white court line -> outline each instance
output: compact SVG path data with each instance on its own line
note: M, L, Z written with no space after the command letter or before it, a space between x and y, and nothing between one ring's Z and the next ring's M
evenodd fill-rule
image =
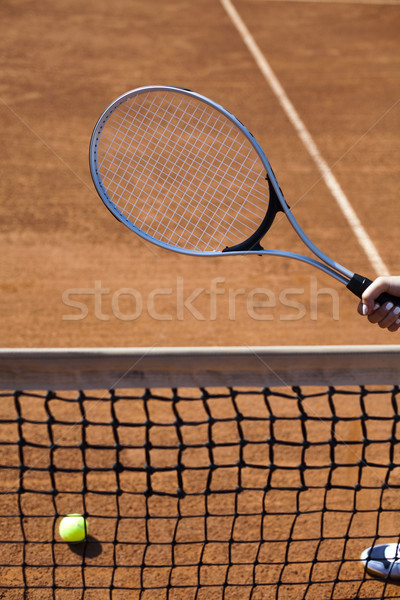
M278 100L300 138L316 165L325 183L337 202L377 275L388 275L389 271L368 233L364 228L350 203L328 165L321 155L314 141L300 117L258 46L238 13L232 4L231 0L219 0L237 30Z

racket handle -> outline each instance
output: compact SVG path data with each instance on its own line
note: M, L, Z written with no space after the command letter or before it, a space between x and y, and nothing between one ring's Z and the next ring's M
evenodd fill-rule
M358 297L361 298L364 291L371 285L372 281L369 279L358 274L354 274L352 278L349 282L346 287L354 294ZM391 302L395 306L400 306L400 298L392 295L386 292L384 292L378 296L375 301L380 305L382 305L387 302Z

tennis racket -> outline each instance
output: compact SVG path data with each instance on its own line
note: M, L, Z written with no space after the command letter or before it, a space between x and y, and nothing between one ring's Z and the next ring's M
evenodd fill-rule
M220 256L247 254L279 256L299 260L319 269L338 280L359 298L372 281L352 272L327 256L315 246L302 230L287 204L267 157L254 137L238 119L221 106L203 96L188 90L169 86L152 86L135 89L118 98L106 109L95 126L90 143L90 170L97 191L106 206L117 219L144 239L164 248L189 255ZM278 211L284 212L294 230L317 259L291 252L261 248L260 242L270 228ZM386 293L377 298L379 304L389 301L399 306L399 299Z

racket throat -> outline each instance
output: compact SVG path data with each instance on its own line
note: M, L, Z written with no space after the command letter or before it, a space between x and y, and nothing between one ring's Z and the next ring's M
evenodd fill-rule
M284 212L275 190L267 174L266 178L269 188L269 202L266 214L259 228L246 240L236 245L224 248L221 252L235 252L258 251L264 250L260 243L262 238L268 231L271 227L277 213L280 211Z
M249 239L242 243L230 247L226 247L221 251L224 252L242 252L259 251L263 251L264 249L261 245L259 241L255 241L257 242L252 244L250 242L250 237Z

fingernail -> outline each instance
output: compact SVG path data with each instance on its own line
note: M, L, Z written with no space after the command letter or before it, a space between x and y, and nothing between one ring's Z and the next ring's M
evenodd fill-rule
M395 325L400 325L400 318L399 318L395 321Z
M367 305L363 304L362 307L362 313L363 315L367 315L368 313L368 309Z
M398 306L396 306L393 311L394 314L396 315L400 313L400 307Z
M385 307L386 310L389 311L393 308L394 304L392 302L388 302Z
M374 310L378 310L380 307L381 306L377 303L375 303L374 308Z

